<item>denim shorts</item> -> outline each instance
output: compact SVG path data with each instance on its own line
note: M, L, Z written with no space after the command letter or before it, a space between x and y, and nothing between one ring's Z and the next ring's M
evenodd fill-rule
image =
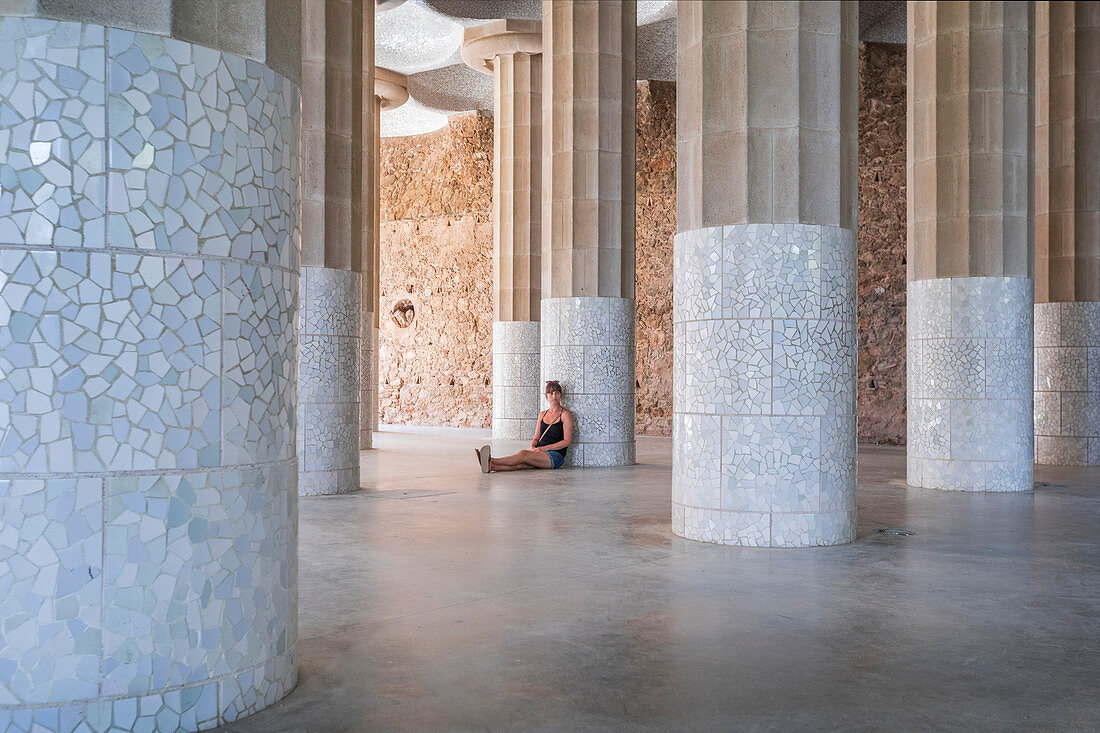
M561 452L554 450L547 450L546 453L549 457L551 461L551 469L558 469L562 467L565 459Z

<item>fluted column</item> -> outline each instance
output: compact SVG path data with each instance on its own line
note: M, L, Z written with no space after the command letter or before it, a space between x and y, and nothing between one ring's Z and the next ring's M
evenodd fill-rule
M1033 292L1032 267L1032 71L1029 54L1034 4L1008 2L915 2L908 4L907 189L908 195L907 444L909 484L931 488L982 491L1023 491L1033 486L1032 350Z
M279 23L267 22L262 2L247 22L220 24L216 13L193 25L184 5L160 0L149 0L135 24L129 3L6 3L0 22L0 88L4 89L0 166L0 731L207 730L256 712L287 695L297 680L297 475L294 433L297 392L299 260L299 58L296 44L268 48L270 31L300 33L299 20L288 2ZM37 13L36 4L54 17L20 18L7 12Z
M1094 102L1100 84L1100 6L1087 2L1040 2L1036 4L1035 295L1035 352L1034 408L1036 463L1063 465L1100 465L1100 106Z
M371 180L364 168L372 165L362 129L370 124L370 96L372 64L364 65L364 49L373 46L373 3L331 0L303 4L303 144L302 312L300 319L300 399L298 411L298 445L301 458L299 486L300 494L335 494L359 489L359 466L362 339L362 276L366 251L363 240L364 203L363 185Z
M461 56L474 69L494 76L494 186L493 209L494 241L493 414L493 437L497 439L530 439L541 401L540 367L541 235L541 132L542 126L541 25L538 21L502 20L466 29Z
M367 106L364 107L364 137L369 147L368 164L364 169L364 186L365 214L363 218L364 251L362 329L360 449L372 448L373 433L378 427L379 324L380 228L380 166L381 160L380 127L382 111L399 107L409 99L406 75L380 67L373 67L373 98L369 100L371 119L366 121Z
M561 381L566 404L576 417L570 460L577 466L631 465L635 459L634 416L634 268L635 62L636 2L543 0L543 126L541 378Z
M732 545L798 547L846 543L855 538L856 226L857 4L848 2L679 2L677 6L677 234L674 241L674 403L672 531L690 539Z

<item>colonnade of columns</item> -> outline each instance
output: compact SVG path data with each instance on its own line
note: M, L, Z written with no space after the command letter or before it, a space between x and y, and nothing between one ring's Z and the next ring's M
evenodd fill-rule
M403 77L373 66L374 4L330 0L303 4L301 59L268 45L271 25L258 21L240 47L203 27L134 30L18 9L0 17L0 35L17 50L0 83L9 89L0 196L0 539L0 614L7 667L0 685L0 712L59 729L63 715L133 725L209 728L270 705L292 688L297 678L297 495L359 488L358 448L371 443L378 311L378 112L407 98ZM681 2L678 6L678 223L675 241L672 531L692 539L724 544L791 547L843 543L855 537L856 4L848 2ZM1020 491L1032 488L1034 462L1100 465L1100 11L1091 3L917 2L908 6L908 482L939 489ZM540 377L561 380L577 420L574 465L622 465L634 462L634 2L544 0L542 26L502 21L468 34L468 58L494 73L497 105L494 209L497 348L493 367L507 391L496 407L502 437L532 412Z

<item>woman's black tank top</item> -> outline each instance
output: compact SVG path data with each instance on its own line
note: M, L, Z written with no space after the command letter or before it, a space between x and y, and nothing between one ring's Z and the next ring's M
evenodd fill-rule
M546 425L541 417L539 424L539 435L542 436L536 445L541 446L551 445L560 442L564 440L564 431L560 415L557 420L548 427ZM568 447L556 449L564 457L567 453Z

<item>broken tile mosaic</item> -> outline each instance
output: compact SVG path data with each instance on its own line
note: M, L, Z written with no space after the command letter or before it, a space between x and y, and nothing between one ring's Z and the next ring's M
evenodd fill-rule
M759 546L825 545L851 541L854 536L855 486L855 252L853 232L837 228L796 224L745 224L679 233L674 241L674 436L673 507L678 517L673 530L691 539L727 544Z
M574 466L601 466L630 465L634 459L634 409L624 409L625 404L634 405L634 302L626 299L603 297L546 299L542 300L541 357L541 381L558 380L564 392L563 404L574 414L573 442L566 460Z
M910 346L907 402L908 442L907 479L911 485L952 490L985 491L1019 491L1032 489L1034 448L1033 423L1047 424L1056 419L1058 408L1038 400L1032 409L1032 354L1033 348L1031 280L975 277L926 280L909 283L908 292L907 342Z

